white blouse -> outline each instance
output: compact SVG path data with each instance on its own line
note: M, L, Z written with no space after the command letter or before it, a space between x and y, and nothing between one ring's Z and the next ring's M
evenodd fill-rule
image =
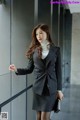
M42 50L42 59L46 58L46 56L47 56L49 52L50 44L47 40L43 40L41 44Z

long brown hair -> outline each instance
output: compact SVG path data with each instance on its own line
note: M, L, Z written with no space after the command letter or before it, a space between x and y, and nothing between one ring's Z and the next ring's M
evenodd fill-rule
M41 57L42 53L42 49L41 46L36 37L36 30L39 28L45 32L46 32L47 36L47 41L48 39L49 43L53 43L51 39L50 33L48 25L44 24L40 24L38 25L33 29L32 34L32 40L28 50L26 53L26 55L29 59L31 57L36 47L38 50L39 57Z

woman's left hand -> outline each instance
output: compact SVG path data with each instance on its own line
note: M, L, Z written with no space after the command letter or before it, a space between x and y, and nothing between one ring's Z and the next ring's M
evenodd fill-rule
M63 91L57 91L57 99L58 97L61 101L62 100L64 96L62 92Z

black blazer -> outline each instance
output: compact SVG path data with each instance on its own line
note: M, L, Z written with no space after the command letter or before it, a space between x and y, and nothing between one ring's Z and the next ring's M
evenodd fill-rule
M50 94L51 94L57 91L57 90L61 90L62 88L62 84L61 69L61 61L60 48L52 44L51 43L49 52L46 58L46 63L44 64L42 59L38 57L38 52L36 48L34 52L34 53L32 57L32 58L29 59L29 62L27 68L19 68L17 69L17 73L15 74L20 75L24 75L32 73L34 69L35 81L35 82L33 86L33 91L38 94L41 95L43 90L46 79L46 77L48 81L47 85L49 89Z

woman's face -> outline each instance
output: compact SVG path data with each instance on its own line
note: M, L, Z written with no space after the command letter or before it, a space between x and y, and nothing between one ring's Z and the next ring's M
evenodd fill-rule
M39 43L43 42L42 41L47 39L47 33L42 30L39 28L36 30L36 37Z

